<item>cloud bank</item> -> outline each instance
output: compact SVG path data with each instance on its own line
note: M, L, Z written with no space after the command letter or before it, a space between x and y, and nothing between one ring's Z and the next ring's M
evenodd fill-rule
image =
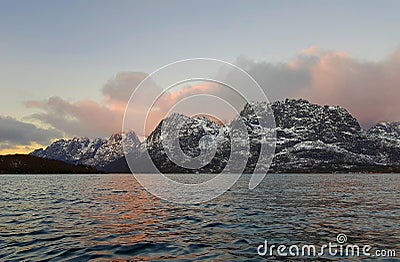
M266 93L270 101L280 100L288 97L295 98L305 98L315 103L322 104L340 105L349 110L360 122L363 127L367 128L381 121L400 121L400 60L400 49L394 52L383 60L378 62L364 61L354 58L343 52L323 50L315 46L302 50L289 61L278 63L272 63L239 57L235 63L249 73L260 85ZM102 101L95 101L88 99L72 102L56 96L42 101L27 101L24 105L39 111L29 117L52 126L68 137L74 136L105 137L115 132L121 131L123 116L128 99L137 86L148 74L140 72L121 72L107 82L101 90L103 97ZM164 116L169 107L178 101L194 94L206 93L225 96L227 91L219 86L207 85L188 85L167 94L157 102L158 110L152 117L150 130L155 127ZM140 95L144 101L154 94L159 93L160 89L142 90ZM138 118L144 114L143 104L138 103L135 107Z
M13 149L22 146L29 147L36 144L46 144L50 143L52 139L62 136L60 132L54 129L47 129L39 128L32 124L19 121L17 119L7 116L0 116L0 150Z
M116 132L121 132L123 114L130 95L136 87L147 75L143 73L135 72L123 72L116 75L116 77L107 82L102 89L103 101L98 102L93 100L87 99L75 102L71 102L59 97L55 96L45 100L39 101L26 101L25 105L30 108L39 110L39 112L29 116L29 118L37 120L50 125L64 133L64 136L70 137L77 136L100 137L106 137Z
M241 58L237 60L237 64L244 69L257 80L271 100L282 99L286 97L303 98L319 104L329 104L343 106L358 119L363 127L367 128L381 121L400 121L400 115L400 61L400 49L394 52L385 59L378 62L363 61L352 57L344 52L322 50L315 46L303 50L289 62L277 64L262 62L257 62L247 59Z
M139 119L145 119L147 112L144 105L152 101L152 97L156 97L161 93L162 89L156 85L150 85L152 88L137 90L135 89L145 77L149 76L141 72L122 72L117 74L114 78L108 81L101 90L103 97L102 101L99 102L88 99L75 102L71 102L56 96L40 101L26 101L24 106L34 109L39 110L39 112L32 114L27 118L31 119L38 120L63 132L66 137L80 136L97 137L106 137L122 130L122 122L127 103L133 91L139 92L134 95L143 98L134 105L134 114L129 115ZM136 125L131 127L140 136L147 136L159 123L162 119L166 117L171 107L181 100L192 95L208 93L217 95L221 94L220 86L214 84L204 85L187 85L184 87L175 89L162 95L154 105L154 109L150 112L146 126L147 133L143 134L138 130L143 130L143 121L137 121ZM197 108L195 104L191 103L187 109L193 110Z

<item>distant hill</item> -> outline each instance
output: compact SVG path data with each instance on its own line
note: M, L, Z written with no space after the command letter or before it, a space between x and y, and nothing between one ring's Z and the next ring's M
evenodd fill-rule
M66 163L61 161L49 159L42 158L30 155L17 154L15 155L8 155L0 156L0 174L63 174L86 173L100 173L95 168L87 166L79 165L74 165Z

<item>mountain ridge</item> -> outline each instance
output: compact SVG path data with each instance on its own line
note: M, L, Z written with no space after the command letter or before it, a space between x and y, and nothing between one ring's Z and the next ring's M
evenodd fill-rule
M267 138L270 130L259 123L262 118L268 118L268 114L273 113L276 125L276 143L275 154L268 172L380 172L391 172L400 166L400 123L396 122L391 123L381 122L367 130L362 129L357 120L344 107L313 104L303 99L287 99L268 104L256 102L246 104L238 117L244 122L247 128L250 141L250 156L245 168L244 172L250 173L254 171L257 165L262 167L258 170L265 173L268 169L267 160L258 161L260 157L259 150L262 145L271 145ZM132 145L126 153L138 172L155 172L154 166L162 172L189 173L193 172L208 173L217 173L223 170L229 160L230 142L229 132L232 124L235 120L228 126L222 126L205 117L196 117L192 118L179 114L174 114L162 120L145 141L141 142L133 132L128 135L128 144ZM107 140L93 139L58 140L45 149L33 151L32 155L66 161L76 164L88 164L107 172L129 172L122 147L123 135L116 137L112 136ZM178 125L183 127L179 132L179 146L186 155L193 157L198 156L202 150L207 150L216 146L215 156L209 163L197 169L182 168L168 158L166 151L174 152L176 145L170 145L165 149L162 142L161 125L166 125L164 130L171 130ZM146 159L145 150L148 150L150 159ZM172 135L167 131L166 136Z
M54 142L46 148L37 149L30 153L30 155L63 161L70 164L94 166L99 169L123 156L123 142L132 144L131 148L127 148L128 153L136 149L140 142L134 131L131 131L126 133L118 133L111 135L108 139L100 138L90 139L86 137L75 137L71 139L61 139Z

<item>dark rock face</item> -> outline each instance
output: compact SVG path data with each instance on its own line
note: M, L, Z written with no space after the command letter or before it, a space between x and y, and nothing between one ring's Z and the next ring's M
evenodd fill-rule
M380 123L368 130L363 130L355 118L345 109L338 106L320 106L301 99L288 99L270 104L260 103L247 104L236 119L228 126L222 126L204 117L190 118L180 114L174 114L164 120L140 146L137 139L131 138L132 148L128 155L135 172L155 172L154 167L162 172L185 173L189 172L210 173L218 173L225 169L232 153L241 156L248 161L243 172L253 172L258 167L257 172L267 172L269 160L260 154L260 147L272 148L276 143L275 154L268 172L383 172L396 170L400 165L400 123ZM82 139L62 140L54 143L45 150L37 150L31 154L75 163L89 164L100 167L109 172L130 172L120 148L111 138L107 141ZM250 152L235 149L231 144L244 142L231 137L232 126L243 120L247 132ZM180 149L187 156L196 158L201 167L193 169L178 165L168 157L167 152L173 155L178 154ZM211 159L202 158L202 152L210 152L214 147L215 151ZM176 136L179 142L174 144L162 143ZM276 127L271 126L271 114L275 120ZM179 126L179 133L171 132ZM162 132L163 125L166 132ZM122 141L118 137L115 141ZM233 165L232 172L236 172Z
M370 163L372 159L358 156L361 152L357 147L356 142L361 132L360 126L356 119L349 114L346 109L336 106L321 106L312 104L305 100L295 100L287 99L283 102L278 101L272 104L277 128L277 142L276 153L271 169L276 172L287 172L293 170L310 170L329 169L336 170L338 165L345 169L349 164L354 165L359 164L360 160Z
M335 143L341 141L348 141L351 136L350 134L356 133L361 130L360 126L356 119L349 114L346 109L336 106L321 106L312 104L305 100L292 100L286 99L284 103L279 101L272 104L276 125L283 133L288 135L289 137L294 134L303 140L315 141L319 140L328 143Z
M400 123L398 122L389 123L385 122L382 122L371 128L364 133L366 138L373 143L374 148L370 148L371 151L374 151L375 154L380 163L385 163L389 164L393 163L400 164Z
M377 136L384 140L394 140L392 141L398 144L400 143L399 139L400 137L400 122L394 122L390 123L386 122L381 122L376 125L368 130L367 133L371 135Z
M398 158L400 146L394 147L382 146L382 137L388 135L388 130L384 130L377 136L376 126L367 131L362 130L357 120L348 113L344 108L338 107L313 105L304 100L285 100L285 102L275 102L272 106L277 124L277 145L275 158L271 170L277 172L305 172L362 171L368 167L398 166L400 163Z

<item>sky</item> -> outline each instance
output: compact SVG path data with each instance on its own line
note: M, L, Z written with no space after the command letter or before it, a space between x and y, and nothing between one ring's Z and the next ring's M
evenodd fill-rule
M152 72L165 65L178 60L199 57L219 59L238 65L255 78L272 101L287 97L302 97L316 103L342 105L357 118L363 127L367 128L380 121L400 121L400 73L400 1L250 1L160 1L103 1L99 0L71 1L11 1L1 0L0 5L0 154L29 152L35 148L47 145L56 139L76 136L105 137L121 130L122 112L133 87ZM195 88L178 94L193 94L202 90ZM164 103L169 103L178 96L171 93ZM218 93L220 89L216 88L209 92Z

